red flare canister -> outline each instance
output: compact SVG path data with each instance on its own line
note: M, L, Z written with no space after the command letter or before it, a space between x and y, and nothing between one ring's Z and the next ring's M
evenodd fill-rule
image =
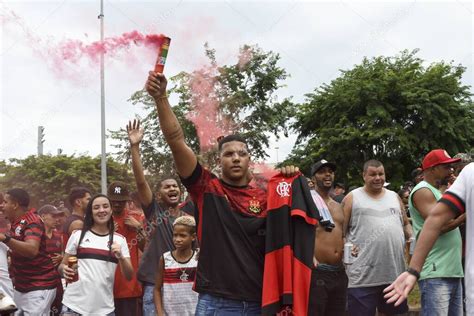
M171 39L168 37L164 37L163 40L162 44L160 46L157 60L156 62L154 71L159 73L163 73L164 68L166 61L170 44Z

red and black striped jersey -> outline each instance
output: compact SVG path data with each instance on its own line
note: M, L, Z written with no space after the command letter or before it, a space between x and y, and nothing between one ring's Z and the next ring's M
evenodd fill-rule
M53 229L51 238L46 237L46 250L48 254L60 254L62 253L64 249L63 245L62 234L58 231Z
M56 288L58 275L46 250L46 238L44 225L39 216L31 212L27 212L14 223L11 225L11 237L19 241L36 240L39 242L39 253L33 258L29 258L22 256L14 251L11 254L11 272L15 289L20 292L28 292L38 290L51 289Z
M268 208L266 232L266 243L265 266L263 284L262 315L272 315L284 311L292 315L308 315L310 285L313 262L313 257L316 227L320 216L312 197L305 177L299 173L293 177L287 178L279 174L270 179L267 190L268 198Z
M193 288L200 293L205 293L230 299L261 302L264 258L266 203L266 194L264 190L250 185L241 187L228 185L198 164L190 177L182 180L197 208L195 215L200 249L196 280Z

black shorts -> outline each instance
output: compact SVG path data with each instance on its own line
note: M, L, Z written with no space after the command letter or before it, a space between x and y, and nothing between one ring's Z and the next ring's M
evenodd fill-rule
M347 295L348 278L343 266L333 266L322 264L320 264L317 268L313 269L311 278L310 299L308 315L315 316L341 316L345 315Z
M348 316L356 316L375 315L376 308L380 312L389 315L403 314L408 312L408 306L406 300L400 305L396 307L392 304L387 304L383 291L389 284L370 287L352 288L348 289Z

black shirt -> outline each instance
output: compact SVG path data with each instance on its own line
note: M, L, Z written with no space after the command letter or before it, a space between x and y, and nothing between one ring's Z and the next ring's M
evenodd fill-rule
M195 216L197 224L197 230L200 249L195 286L195 290L200 293L205 293L230 299L261 302L265 245L266 196L266 192L259 188L251 186L237 187L225 183L198 164L190 177L182 180L189 192L197 209Z

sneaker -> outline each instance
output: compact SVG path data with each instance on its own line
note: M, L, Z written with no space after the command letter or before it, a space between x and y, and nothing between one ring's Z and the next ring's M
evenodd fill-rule
M6 312L13 312L17 310L17 308L12 298L5 294L1 292L0 293L0 311L2 314L2 315Z

